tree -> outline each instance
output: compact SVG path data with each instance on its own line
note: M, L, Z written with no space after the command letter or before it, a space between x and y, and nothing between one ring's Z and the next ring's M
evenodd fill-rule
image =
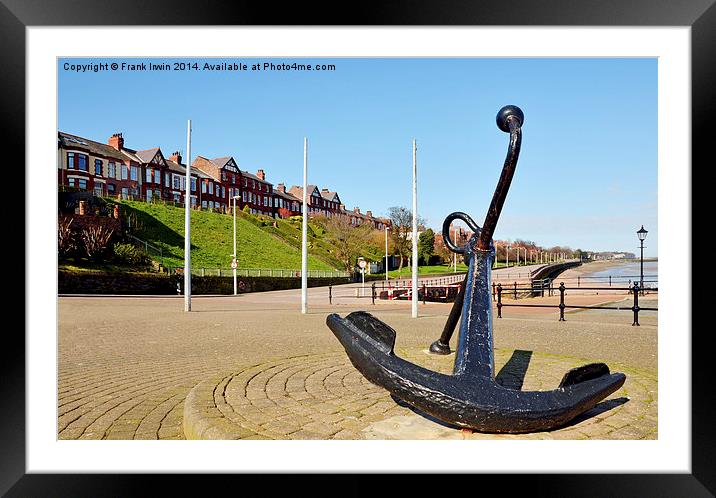
M344 264L346 271L352 271L356 261L367 241L369 241L373 230L368 224L355 226L351 225L348 217L342 216L335 216L328 219L321 220L326 232L325 239L335 247L335 256Z
M418 252L419 260L423 261L425 266L430 264L430 260L434 253L435 235L432 229L428 229L419 235L418 244Z
M395 206L389 208L388 216L391 222L391 235L394 245L394 249L400 257L399 270L402 270L403 263L403 259L410 256L412 249L412 242L408 239L412 231L412 223L413 219L411 210L401 206ZM425 224L424 220L418 217L418 225Z

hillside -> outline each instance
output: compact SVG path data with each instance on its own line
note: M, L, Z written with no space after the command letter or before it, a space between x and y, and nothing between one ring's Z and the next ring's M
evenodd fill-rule
M236 220L237 240L237 255L239 268L301 269L300 232L298 245L282 239L293 239L295 230L286 221L280 224L281 229L276 229L268 222L268 226L262 226L264 222L244 213L239 213ZM164 266L184 267L184 209L162 204L133 201L112 201L120 204L122 210L134 220L135 228L131 231L135 236L163 249ZM233 216L212 212L191 210L192 264L193 268L229 268L233 251ZM324 270L339 268L330 257L329 248L314 251L309 244L309 269Z

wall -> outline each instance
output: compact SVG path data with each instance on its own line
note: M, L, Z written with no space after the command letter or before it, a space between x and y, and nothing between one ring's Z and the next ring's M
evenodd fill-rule
M58 275L58 294L120 294L143 295L177 295L177 284L183 286L183 276L179 275L168 276L160 273L118 273L59 270ZM302 279L274 277L238 277L238 293L257 292L300 288ZM192 294L233 294L233 277L208 277L192 276ZM308 286L313 287L344 284L350 282L350 278L345 278L308 278Z

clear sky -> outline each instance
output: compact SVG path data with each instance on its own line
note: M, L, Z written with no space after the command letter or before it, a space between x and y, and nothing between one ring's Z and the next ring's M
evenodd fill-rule
M309 138L309 182L337 191L348 209L372 210L375 215L385 215L390 206L412 206L412 138L418 141L418 212L436 230L447 213L464 210L481 225L504 162L509 137L495 126L495 113L506 104L519 105L525 114L521 157L494 237L502 240L527 239L546 247L558 245L597 251L629 251L638 255L637 231L642 224L649 231L644 255L657 256L657 59L556 59L396 58L374 59L181 59L193 63L241 62L249 65L246 71L121 71L76 72L64 69L64 64L173 62L177 59L61 59L58 63L59 130L104 142L111 134L122 131L126 146L137 150L160 146L167 157L175 149L186 150L186 119L193 119L192 156L233 156L242 170L265 169L268 181L298 186L302 181L304 135ZM259 62L315 64L335 64L335 71L251 71L252 64Z

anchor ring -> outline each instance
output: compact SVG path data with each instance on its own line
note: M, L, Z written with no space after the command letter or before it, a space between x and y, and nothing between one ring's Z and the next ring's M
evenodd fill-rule
M481 229L468 214L461 212L453 212L446 217L443 223L442 232L444 242L447 248L455 253L464 254L466 250L464 246L462 247L455 245L455 244L450 237L450 226L452 222L457 219L461 220L467 224L470 229L477 234L480 234Z

